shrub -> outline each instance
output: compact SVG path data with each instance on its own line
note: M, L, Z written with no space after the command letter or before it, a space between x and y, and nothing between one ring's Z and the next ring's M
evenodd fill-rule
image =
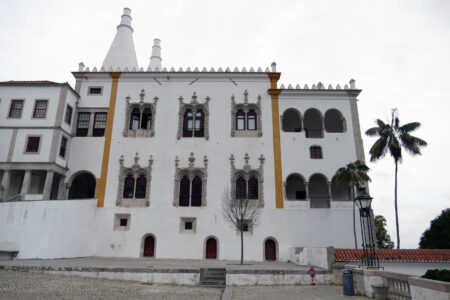
M448 282L450 282L450 270L446 269L430 269L421 277L424 278Z

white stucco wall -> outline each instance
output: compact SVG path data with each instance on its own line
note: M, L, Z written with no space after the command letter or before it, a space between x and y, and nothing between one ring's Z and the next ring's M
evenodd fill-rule
M92 256L93 235L95 224L95 220L96 200L83 200L79 201L71 200L65 201L35 201L0 203L0 249L15 250L19 251L17 258L21 259L42 258L60 258Z
M396 262L380 262L380 266L384 267L384 270L398 273L407 274L417 276L421 276L425 274L427 270L432 269L450 269L450 263L438 262L406 262L402 263Z

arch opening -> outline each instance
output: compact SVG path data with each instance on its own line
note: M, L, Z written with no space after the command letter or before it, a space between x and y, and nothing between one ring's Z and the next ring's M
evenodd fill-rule
M211 237L206 240L205 254L205 258L208 259L217 259L217 240L213 237Z
M283 131L288 132L300 132L302 128L301 127L301 120L300 113L296 110L291 108L286 110L283 114L282 119L282 125Z
M345 120L342 115L338 110L334 109L329 109L325 114L325 129L327 132L334 133L341 133L345 131L344 124L345 124Z
M304 123L305 131L307 139L308 138L323 138L323 130L322 117L319 111L315 109L310 109L305 112Z
M286 192L287 200L305 200L306 198L306 187L303 179L300 175L296 174L292 174L290 175L289 175L286 181Z
M85 172L81 172L74 177L70 186L68 199L88 199L95 198L96 183L96 179L91 173Z
M310 208L330 208L330 197L328 189L328 184L327 180L325 176L321 174L315 174L310 177L309 184Z
M267 238L264 242L264 257L265 261L276 261L277 259L277 245L276 241L272 238Z

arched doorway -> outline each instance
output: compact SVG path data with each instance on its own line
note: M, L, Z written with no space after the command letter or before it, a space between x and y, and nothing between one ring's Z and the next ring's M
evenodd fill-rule
M274 240L270 238L266 240L264 244L264 248L265 260L268 261L275 261L277 256L276 249L276 244Z
M70 186L68 199L86 199L95 198L96 183L96 179L91 173L85 172L79 172L73 179Z
M206 259L217 259L217 243L216 239L211 237L212 238L207 239L206 243L205 256Z
M155 240L153 236L151 235L150 235L146 237L144 241L143 256L146 257L154 257L155 244Z

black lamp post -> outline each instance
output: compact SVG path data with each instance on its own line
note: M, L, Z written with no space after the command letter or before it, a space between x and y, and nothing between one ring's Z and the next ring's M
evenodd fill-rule
M373 223L371 219L371 203L373 198L368 194L365 187L360 187L358 190L358 194L355 200L360 212L360 219L362 239L363 256L362 257L362 265L368 267L379 268L379 263L378 258L375 253L375 240L373 228Z

